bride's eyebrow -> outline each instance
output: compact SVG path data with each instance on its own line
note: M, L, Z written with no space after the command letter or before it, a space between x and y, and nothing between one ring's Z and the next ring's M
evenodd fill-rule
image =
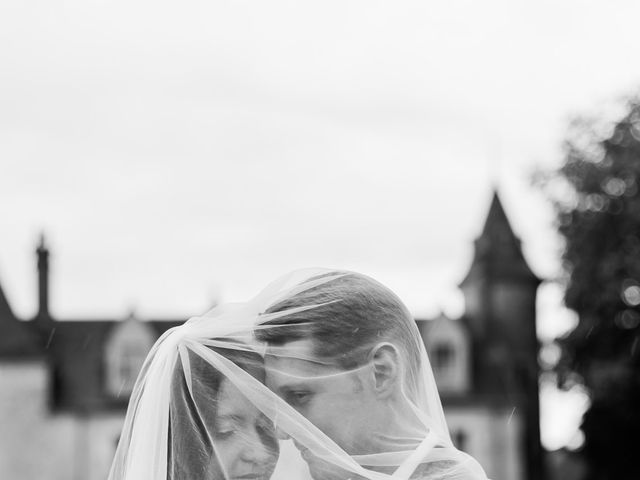
M242 422L245 418L245 416L239 414L231 413L223 413L216 416L216 423L221 421Z

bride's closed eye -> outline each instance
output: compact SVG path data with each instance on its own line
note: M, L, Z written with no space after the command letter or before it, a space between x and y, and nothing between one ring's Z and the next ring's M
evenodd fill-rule
M230 426L223 426L215 428L215 429L213 433L215 438L220 439L227 439L231 437L237 430L237 428Z
M214 429L213 434L215 438L223 440L232 437L235 432L236 432L238 427L236 422L230 418L222 418L224 419L219 419Z
M214 437L217 439L223 440L231 438L235 432L235 430L215 430L214 433Z

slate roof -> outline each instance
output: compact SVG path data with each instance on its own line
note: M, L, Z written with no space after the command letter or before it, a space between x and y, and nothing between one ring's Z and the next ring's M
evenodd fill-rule
M119 410L127 407L128 395L115 397L106 390L106 382L105 345L113 329L119 325L121 321L105 320L91 320L89 321L54 321L50 323L51 329L44 346L50 367L51 407L54 411L64 411L87 412ZM184 322L184 320L149 321L148 324L156 334L156 338L170 328Z
M507 217L497 192L494 192L491 204L482 233L475 241L474 256L470 270L464 280L460 283L461 287L470 282L493 277L516 279L530 282L537 285L542 281L532 272L523 255L520 240L513 231Z
M0 287L0 359L5 361L10 360L23 360L30 357L38 357L41 353L40 344L40 340L37 334L29 323L22 321L15 317L5 296L1 286Z

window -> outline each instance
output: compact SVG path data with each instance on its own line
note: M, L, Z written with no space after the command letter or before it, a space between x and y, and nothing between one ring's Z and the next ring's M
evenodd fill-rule
M155 339L154 334L148 325L133 318L129 318L115 327L105 347L105 388L107 393L113 397L125 399L132 393L135 382L148 352L151 348Z
M424 333L425 337L425 346L429 356L434 374L440 393L453 396L463 394L470 389L470 347L469 334L463 322L449 319L442 315L430 323Z
M448 343L440 343L435 346L434 351L434 369L439 372L444 373L449 371L453 368L455 359L455 353L454 349L452 345Z
M129 343L125 343L121 345L120 357L117 368L119 379L114 383L119 384L119 394L131 394L135 381L144 361L146 354L146 349L137 344Z

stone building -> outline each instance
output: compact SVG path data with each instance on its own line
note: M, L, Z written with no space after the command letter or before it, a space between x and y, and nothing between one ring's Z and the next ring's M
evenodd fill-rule
M132 315L125 319L91 319L68 321L52 318L48 308L48 251L43 239L37 249L39 294L39 313L30 322L16 318L0 287L0 477L18 480L102 480L106 477L119 435L129 395L138 372L150 347L163 332L184 320L139 321ZM438 318L416 320L429 353L453 439L459 447L476 457L494 480L539 480L543 479L539 427L537 344L535 322L535 299L539 281L526 264L517 238L513 233L498 197L494 195L483 231L475 242L475 254L469 273L460 285L466 301L466 313L461 319Z

